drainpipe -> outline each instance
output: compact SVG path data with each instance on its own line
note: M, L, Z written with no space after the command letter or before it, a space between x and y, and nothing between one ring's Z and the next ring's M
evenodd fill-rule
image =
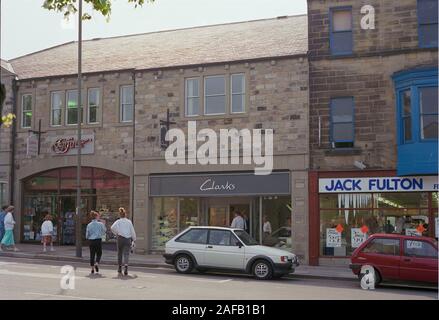
M18 91L17 82L17 78L12 79L12 93L13 91L12 102L13 106L11 112L17 116L15 120L12 124L11 150L10 161L10 190L9 195L10 201L9 201L11 205L14 205L14 194L15 194L14 190L15 182L14 183L15 177L15 157L16 145L15 141L16 139L17 123L17 119L19 119L17 112L17 89Z
M133 133L132 157L132 168L131 189L131 218L133 225L134 223L134 192L135 194L134 185L134 175L135 169L134 169L135 147L135 137L136 129L135 131L136 121L136 72L134 71L132 72L133 82L133 125L132 129Z

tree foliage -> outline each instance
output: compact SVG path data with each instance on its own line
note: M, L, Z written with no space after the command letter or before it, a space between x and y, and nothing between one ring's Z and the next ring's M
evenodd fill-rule
M79 0L44 0L43 8L63 13L67 19L71 14L75 14L78 10L78 6ZM100 12L104 17L109 18L111 14L112 0L82 0L86 3L91 5L94 11ZM135 7L142 6L146 2L153 2L156 0L127 0L129 4L132 3ZM83 20L91 19L91 15L87 13L83 13Z

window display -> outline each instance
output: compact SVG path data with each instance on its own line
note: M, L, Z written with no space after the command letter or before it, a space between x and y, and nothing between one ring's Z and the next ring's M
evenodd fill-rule
M178 205L178 198L154 198L152 202L152 240L151 249L156 250L163 249L166 242L176 235L178 231L177 221Z
M410 193L383 193L341 194L323 194L319 195L320 211L320 255L325 256L350 256L354 250L358 247L371 235L377 233L392 233L429 236L433 222L429 214L429 193L412 192Z
M288 249L292 247L292 224L291 219L292 215L291 208L291 197L284 197L270 196L268 197L263 197L262 202L263 237L262 242L264 245Z

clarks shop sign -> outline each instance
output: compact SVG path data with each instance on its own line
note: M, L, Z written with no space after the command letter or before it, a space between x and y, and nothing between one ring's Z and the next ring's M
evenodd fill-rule
M72 135L70 136L64 136L56 137L53 142L51 146L51 150L52 154L59 155L76 155L78 151L77 150L78 147L81 147L81 154L94 154L94 134L87 134L82 136L79 144L78 141L77 136Z
M154 175L149 177L149 192L150 196L215 196L238 195L286 195L290 194L290 177L288 172L274 172L269 175L256 175L253 172L249 173L212 174L188 175Z
M373 192L402 192L439 191L438 176L420 176L418 177L379 177L367 178L319 179L319 193L350 193Z

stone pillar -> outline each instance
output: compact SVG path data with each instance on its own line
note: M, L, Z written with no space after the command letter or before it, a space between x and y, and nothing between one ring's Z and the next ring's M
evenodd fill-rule
M136 250L140 253L147 253L149 249L149 242L148 203L148 176L134 176L134 192L133 190L134 204L133 212L134 220L134 226L136 233L137 237L136 246Z
M304 264L308 264L309 259L308 244L308 232L309 228L308 223L309 223L308 214L308 173L305 171L291 171L292 195L292 249L293 253L297 254L301 263Z

